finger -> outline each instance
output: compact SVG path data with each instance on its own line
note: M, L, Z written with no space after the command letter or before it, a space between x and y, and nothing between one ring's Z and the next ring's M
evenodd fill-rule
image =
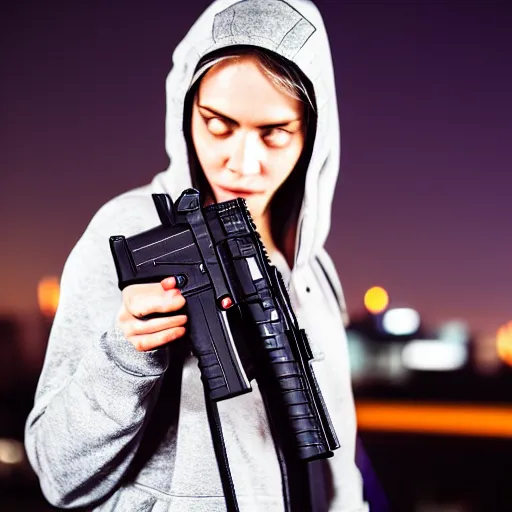
M132 295L127 298L127 309L133 316L140 319L154 313L166 313L178 311L180 309L184 306L186 302L178 289L171 289L160 294L142 295Z
M183 326L179 327L176 327L155 333L151 334L135 336L127 338L138 351L147 351L159 348L181 337L185 334L186 330Z
M175 277L171 276L162 280L160 284L164 290L168 290L172 289L176 287L176 281Z
M134 320L130 322L126 330L128 335L129 336L150 334L185 325L187 321L187 315L172 315L169 316L154 318L147 320Z

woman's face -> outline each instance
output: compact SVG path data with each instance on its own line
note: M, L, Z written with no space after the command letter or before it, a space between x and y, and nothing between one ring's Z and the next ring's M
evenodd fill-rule
M202 79L193 106L191 129L193 142L200 164L218 202L243 197L246 201L252 216L256 219L263 217L273 195L291 173L302 151L304 144L304 128L302 103L278 88L267 78L253 57L244 57L237 59L222 61L211 68Z

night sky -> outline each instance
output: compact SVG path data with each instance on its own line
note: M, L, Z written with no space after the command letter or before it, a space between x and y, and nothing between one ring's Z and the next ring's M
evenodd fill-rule
M511 233L512 203L512 2L455 0L407 1L326 0L317 2L325 18L335 64L342 135L342 159L328 248L336 262L351 312L360 310L365 289L377 283L387 288L394 304L416 307L429 323L456 317L467 319L477 331L492 331L512 317ZM96 210L109 198L148 181L169 163L164 148L165 78L171 66L172 50L208 2L204 1L28 2L3 2L0 11L0 250L0 312L35 310L37 281L44 275L60 275L66 257Z

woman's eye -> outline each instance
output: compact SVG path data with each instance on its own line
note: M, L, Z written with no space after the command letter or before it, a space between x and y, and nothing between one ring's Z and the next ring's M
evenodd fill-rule
M278 147L282 147L288 144L293 134L285 130L277 128L274 128L268 132L263 135L264 141L268 144L272 146Z
M214 135L225 135L229 133L229 127L225 122L218 118L211 118L206 121L208 130Z

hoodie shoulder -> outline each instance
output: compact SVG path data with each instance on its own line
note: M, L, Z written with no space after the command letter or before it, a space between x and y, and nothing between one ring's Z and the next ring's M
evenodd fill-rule
M90 279L83 276L94 275L105 283L116 282L116 273L110 247L110 236L123 236L128 237L155 227L160 224L159 218L151 196L152 192L151 184L124 193L106 202L94 215L67 258L63 271L63 285L67 282L69 277L74 281L86 279L89 283Z
M154 227L160 223L158 216L152 197L152 190L150 185L146 185L129 191L112 198L101 207L92 218L86 230L86 234L88 233L93 235L110 237L116 235L130 236L140 232Z

